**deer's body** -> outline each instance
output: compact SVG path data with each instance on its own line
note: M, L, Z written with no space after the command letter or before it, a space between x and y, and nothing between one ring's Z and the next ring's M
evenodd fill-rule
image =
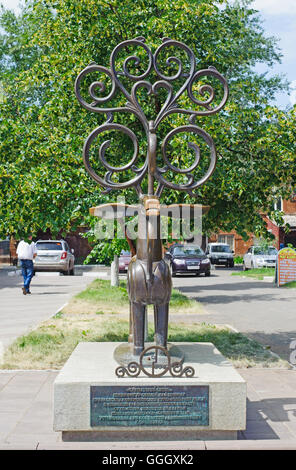
M159 211L159 201L155 199L148 199L145 203L145 209L143 213L147 218L147 238L139 238L137 244L137 254L132 259L129 265L128 272L128 292L130 304L130 341L132 341L134 346L134 354L138 355L144 350L144 340L145 318L147 305L154 304L155 339L156 345L166 347L167 341L168 313L172 287L171 275L169 267L163 258L161 238L157 235L156 231L159 231L160 216Z

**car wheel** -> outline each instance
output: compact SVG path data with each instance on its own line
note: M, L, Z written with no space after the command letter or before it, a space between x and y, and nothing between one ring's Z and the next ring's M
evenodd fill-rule
M245 264L244 262L243 264L243 271L247 271L248 269Z
M65 276L70 275L70 268L69 264L67 268L64 272L63 270L63 273Z
M206 271L208 272L205 272L205 277L209 277L211 275L210 271Z
M73 276L74 274L74 265L70 271L70 275Z
M198 277L201 275L199 274L201 273L197 272L194 274Z

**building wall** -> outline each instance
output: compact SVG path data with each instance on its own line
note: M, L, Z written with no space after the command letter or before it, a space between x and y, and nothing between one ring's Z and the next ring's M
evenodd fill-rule
M210 236L208 241L209 243L218 242L219 236L220 235L232 235L234 238L234 245L233 250L234 248L235 255L241 256L245 254L249 248L249 247L253 245L253 239L254 239L253 235L250 235L249 239L245 242L242 237L238 235L234 230L230 232L221 231L220 230L218 234L213 234Z
M285 212L285 214L296 214L296 201L294 197L292 200L283 200L283 212Z

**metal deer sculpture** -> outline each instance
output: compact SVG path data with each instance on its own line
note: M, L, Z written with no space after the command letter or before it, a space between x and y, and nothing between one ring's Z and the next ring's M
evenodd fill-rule
M222 109L228 99L228 87L225 78L213 67L196 71L196 58L192 50L183 43L165 38L154 54L146 44L144 38L139 37L117 44L110 57L110 69L91 62L78 76L75 83L75 92L78 100L84 108L90 111L107 114L107 121L92 131L85 141L83 152L84 164L91 177L105 189L105 194L111 191L134 187L139 197L140 205L139 216L146 220L146 232L144 236L139 235L137 242L137 251L128 268L128 291L131 309L130 330L134 356L139 357L144 348L144 321L147 305L154 304L156 346L167 348L168 315L172 284L169 266L163 258L162 242L160 236L160 197L164 188L186 192L193 196L196 189L205 183L212 174L216 165L216 152L214 143L209 134L195 124L196 117L212 115ZM106 140L100 145L98 156L99 163L106 172L102 178L91 165L90 150L98 136L107 131L118 131L129 137L133 145L134 153L129 163L119 167L110 166L105 155L112 141ZM195 160L189 168L179 168L173 164L168 152L169 144L174 137L185 133L193 133L209 147L210 157L209 165L203 176L195 181L193 173L200 163L201 153L200 147L195 143L189 141L188 146L195 154ZM118 113L131 113L141 124L147 137L147 153L143 165L136 165L139 158L139 142L134 132L124 125L113 122ZM157 166L157 132L161 123L171 114L188 115L188 124L176 128L169 132L162 141L162 149L163 166ZM148 120L138 99L137 95L140 89L147 89L148 95L158 97L161 89L166 91L165 102L153 120ZM112 84L111 90L107 96L98 96L95 92L106 93L105 84L100 81L93 82L89 87L89 92L92 102L88 103L82 96L81 85L87 75L95 72L106 75ZM197 92L206 99L198 100L194 95L193 87L205 76L218 80L223 90L219 104L213 106L215 95L214 88L208 84L202 84ZM140 49L140 56L145 55L147 66L145 71L138 72L141 67L141 59L135 55L128 56L123 62L118 58L122 52L136 47ZM176 68L172 77L164 73L159 63L162 54L168 55L171 48L175 48L179 57L169 56L165 62L169 70ZM104 107L103 105L114 98L116 92L120 92L128 102L122 107ZM178 100L185 95L197 106L198 110L179 108ZM119 173L128 172L133 176L127 181L119 181ZM173 173L183 176L183 183L171 181ZM147 174L148 178L148 192L144 194L142 187ZM187 56L188 61L186 71L182 64L180 55ZM152 83L146 79L150 74L158 79ZM99 214L98 210L106 205L91 209L93 214ZM184 81L177 91L173 85L177 82ZM134 83L128 92L126 85L127 80ZM132 66L137 70L137 75L130 72ZM117 204L109 204L114 208ZM116 62L122 64L117 67Z

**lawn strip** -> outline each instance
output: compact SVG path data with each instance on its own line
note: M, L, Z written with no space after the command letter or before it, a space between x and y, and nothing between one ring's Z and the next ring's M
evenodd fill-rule
M238 276L254 278L258 280L263 280L265 276L266 277L274 277L275 275L275 269L273 268L260 268L256 269L252 269L245 271L240 271L232 272L231 276Z

